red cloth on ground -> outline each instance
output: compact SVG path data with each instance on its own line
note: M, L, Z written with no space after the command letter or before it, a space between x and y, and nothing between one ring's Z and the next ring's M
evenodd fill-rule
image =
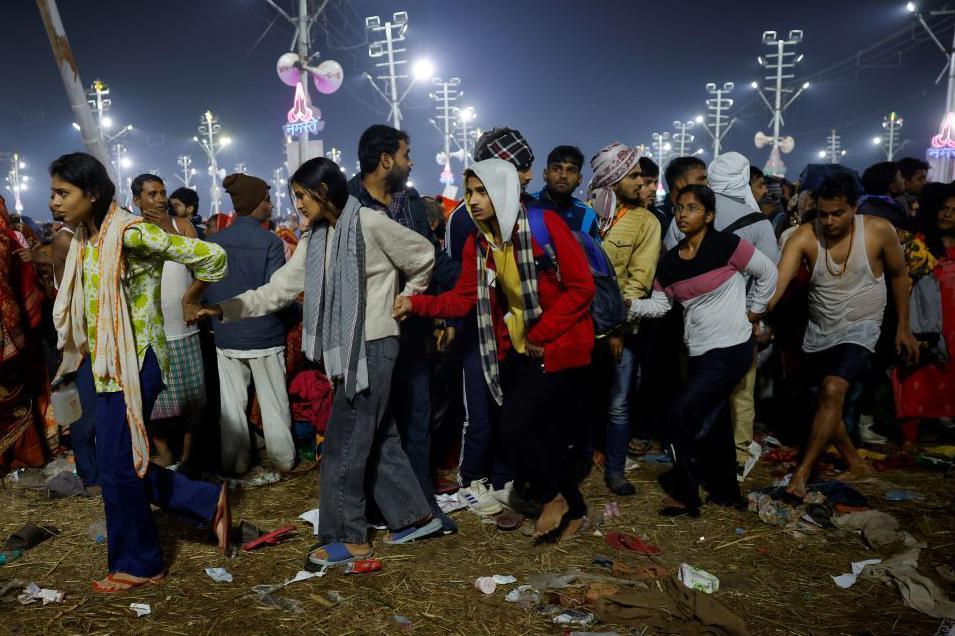
M942 336L946 344L950 358L948 362L925 364L910 371L896 367L893 371L893 385L897 416L901 418L938 418L955 416L955 363L952 359L955 354L955 247L949 247L945 258L939 259L932 275L939 281L942 303Z
M311 422L317 433L324 434L332 410L333 394L333 388L326 376L317 370L306 370L298 373L293 380L289 388L289 396L291 412L293 421L306 421Z

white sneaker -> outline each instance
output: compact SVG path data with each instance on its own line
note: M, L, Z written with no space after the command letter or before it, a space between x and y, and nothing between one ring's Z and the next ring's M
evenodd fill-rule
M858 437L860 442L866 444L880 445L888 443L888 439L872 430L874 425L874 421L872 417L867 415L861 415L858 427Z
M624 472L630 472L639 469L640 465L639 461L631 457L627 457L625 461Z
M502 489L491 489L490 492L492 497L504 507L511 508L511 496L513 489L513 481L508 481Z
M469 486L460 488L457 493L458 499L478 515L483 516L490 516L499 513L502 509L502 505L493 495L493 491L486 486L486 479L472 481Z
M750 473L758 462L761 455L762 448L757 442L751 442L747 450L748 455L743 467L740 481L744 480Z

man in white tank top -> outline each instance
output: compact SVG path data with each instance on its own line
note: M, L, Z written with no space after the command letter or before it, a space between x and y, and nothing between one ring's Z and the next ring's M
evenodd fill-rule
M770 308L775 306L803 263L811 274L809 286L809 320L802 348L807 355L806 366L819 380L819 398L804 456L786 491L801 498L806 495L808 482L819 457L831 442L845 458L853 475L864 474L871 470L861 459L848 436L843 419L844 402L849 386L866 372L879 335L886 302L886 276L899 314L898 327L895 339L897 351L911 361L918 359L918 345L909 328L908 310L909 282L904 256L894 227L885 219L855 214L859 187L849 175L836 175L824 181L818 191L818 207L816 221L800 225L786 244L779 265L779 281Z

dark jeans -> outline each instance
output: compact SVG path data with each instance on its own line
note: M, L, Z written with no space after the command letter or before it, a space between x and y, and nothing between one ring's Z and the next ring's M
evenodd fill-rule
M86 486L98 485L100 480L96 459L95 441L96 429L96 403L97 397L91 367L90 357L86 356L77 372L75 383L80 396L82 412L80 419L73 423L70 428L70 437L78 475Z
M126 403L123 392L97 393L96 402L96 455L99 468L107 527L108 565L109 572L121 572L140 577L151 577L163 572L165 568L150 505L173 511L196 524L213 519L221 488L209 483L191 480L179 473L151 464L142 478L137 475L133 462L131 440L126 413ZM163 385L159 366L154 351L148 349L140 373L143 413L146 420Z
M732 391L748 371L753 361L754 345L751 340L734 346L710 350L699 356L690 357L688 363L688 377L669 412L668 419L675 465L672 470L661 477L661 483L671 497L688 507L697 508L703 503L699 497L699 486L704 485L712 498L721 501L736 501L740 496L736 473L736 461L734 440L728 401Z
M343 391L335 391L332 413L326 428L320 471L320 506L319 537L322 544L335 542L364 543L367 539L366 503L365 499L366 485L383 517L392 529L404 528L429 515L430 508L404 450L389 405L393 370L398 357L399 343L395 336L366 342L369 387L349 401Z
M461 340L466 414L459 471L462 485L467 486L474 480L488 479L495 489L501 489L515 477L507 459L499 424L492 414L493 401L488 391L483 371L476 329L462 330Z
M518 479L529 484L532 495L543 504L561 494L569 505L568 518L574 519L586 516L587 506L579 489L581 454L586 451L586 424L572 418L569 403L568 371L545 373L541 361L511 352L501 364L501 380L504 397L500 418L500 427L511 463L516 469Z

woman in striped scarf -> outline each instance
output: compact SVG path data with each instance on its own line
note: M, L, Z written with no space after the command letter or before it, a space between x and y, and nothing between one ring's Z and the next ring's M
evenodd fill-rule
M476 306L482 365L489 392L500 407L500 429L519 479L529 484L531 493L543 506L534 531L535 539L560 531L563 537L574 533L581 527L587 508L579 488L580 473L571 469L586 446L587 432L583 423L570 421L565 397L572 394L566 371L588 365L595 336L588 309L594 294L594 284L584 253L563 220L550 210L542 213L556 253L548 257L530 230L516 167L507 161L495 158L477 162L465 175L467 207L480 231L468 238L462 252L462 273L454 289L440 296L398 296L395 300L395 316L418 315L439 318L462 318Z

